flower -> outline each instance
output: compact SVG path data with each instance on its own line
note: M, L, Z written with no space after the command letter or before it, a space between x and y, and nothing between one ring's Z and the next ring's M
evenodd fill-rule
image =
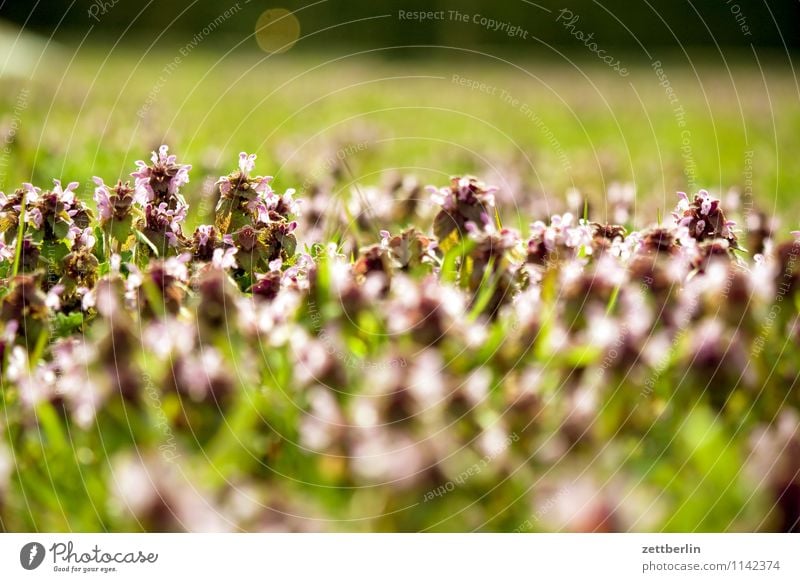
M250 174L255 167L256 154L239 153L238 171L226 176L221 176L216 184L218 186L223 197L230 197L236 194L243 195L242 193L253 192L257 194L265 195L271 192L269 185L273 177L269 176L258 176L251 179Z
M15 254L11 247L7 245L0 239L0 262L13 259Z
M700 190L691 201L685 192L678 192L679 201L673 213L676 224L687 228L690 236L699 241L716 238L722 238L728 241L732 249L737 247L737 238L734 232L735 222L727 220L720 206L720 200L712 197L706 190Z
M66 238L74 248L83 247L88 249L92 249L96 241L93 230L89 227L81 229L76 226L71 226L69 230Z
M215 215L215 225L221 232L226 233L235 231L246 225L256 222L267 224L272 220L270 213L274 211L280 200L272 191L269 185L272 176L263 176L251 177L250 173L254 169L256 154L248 154L241 152L239 158L239 169L227 176L221 176L216 184L219 190L220 196Z
M229 247L225 249L219 247L213 251L212 264L217 268L224 270L233 269L237 268L237 263L235 257L237 250L235 247Z
M54 187L52 191L66 207L71 207L75 201L74 191L80 186L79 182L73 182L69 183L66 189L62 189L62 186L60 180L54 179Z
M134 203L144 205L148 199L144 186L131 187L129 182L118 181L115 187L110 188L104 183L102 178L95 176L93 180L97 186L95 190L94 199L97 204L102 224L111 219L122 220L127 217L133 207Z
M255 161L257 157L254 153L249 155L242 151L239 155L239 168L241 173L246 175L253 171L255 166Z
M166 247L179 250L184 246L185 242L181 226L187 215L188 206L179 204L171 209L166 202L162 202L157 205L153 203L148 203L145 208L145 214L144 221L140 221L138 226L149 240L162 252Z
M274 212L287 219L294 216L298 216L300 212L300 201L294 199L295 189L289 188L282 196L274 198L275 202L273 210Z
M27 189L20 188L10 195L0 192L0 236L6 243L10 243L16 239L17 230L19 223L19 217L23 202L28 196Z
M52 367L55 374L54 390L65 401L77 425L88 430L99 409L109 392L97 383L90 372L90 367L95 361L96 355L94 347L88 342L82 341L75 338L67 338L58 341L52 348L53 356L53 363Z
M155 313L160 313L162 305L151 305L152 296L148 291L147 287L151 285L157 290L167 312L174 315L181 310L186 293L189 276L189 271L187 265L191 259L191 254L185 253L178 256L170 257L166 259L150 260L146 273L142 273L133 265L127 264L129 275L126 281L126 297L128 301L142 309L144 315L151 315Z
M434 219L434 233L439 240L440 245L454 235L461 237L466 228L466 223L471 222L479 229L486 228L491 222L489 213L494 210L496 187L488 187L474 177L453 177L449 186L438 189L430 185L426 188L431 195L431 200L443 208Z
M196 229L191 240L191 250L193 258L198 261L211 262L215 256L216 250L221 250L226 251L234 246L232 235L226 235L220 236L216 228L211 225L200 225Z
M177 204L185 206L185 202L178 191L182 186L189 182L189 171L192 166L177 163L177 156L168 154L168 145L161 145L157 152L152 152L150 165L141 160L135 162L139 170L130 174L135 180L136 189L143 188L147 202L166 202L171 209Z
M74 226L81 229L89 227L92 216L90 212L83 203L75 198L75 189L79 187L79 182L70 182L65 189L59 180L53 179L54 185L53 190L43 192L38 188L29 183L24 184L25 197L30 206L27 217L36 232L32 233L36 240L43 240L51 242L68 238L69 230Z
M575 223L575 218L570 212L562 215L552 215L549 226L539 219L530 225L530 237L527 242L527 262L542 265L572 258L578 255L581 250L591 254L595 227L582 219Z

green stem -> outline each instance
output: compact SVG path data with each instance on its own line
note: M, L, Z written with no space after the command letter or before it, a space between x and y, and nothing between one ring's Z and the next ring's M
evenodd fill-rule
M15 252L15 257L12 272L12 278L18 274L22 256L22 247L24 236L27 192L24 193L21 201Z

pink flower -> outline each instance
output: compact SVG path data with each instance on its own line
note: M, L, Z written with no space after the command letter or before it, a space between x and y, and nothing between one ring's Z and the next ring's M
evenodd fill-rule
M39 208L31 208L28 213L29 218L35 227L37 229L41 229L44 221L42 213Z
M191 261L191 254L185 253L177 257L170 257L164 261L164 272L168 275L183 283L188 282L188 270L186 264Z
M265 196L272 193L269 184L272 179L271 176L262 176L250 177L250 172L254 171L256 155L252 154L248 155L245 151L239 154L238 170L227 176L221 176L216 183L223 197L231 197L236 192L240 192L243 197L250 198L253 194Z
M239 169L243 174L247 175L254 170L255 165L255 161L257 157L254 153L249 155L242 151L239 155Z
M735 222L726 219L719 200L711 196L707 190L700 190L693 200L689 200L685 193L678 192L679 201L675 209L672 213L676 224L681 227L687 227L692 237L699 241L719 238L726 239L733 249L737 247L737 238L734 230Z
M430 195L431 199L433 203L443 207L444 210L451 211L456 209L456 197L450 188L445 187L441 188L437 188L433 186L427 186L426 189Z
M233 188L233 184L225 177L221 177L217 184L219 187L221 195L225 197L229 196L231 191Z
M110 199L110 195L108 187L103 182L102 178L95 176L93 180L97 186L95 189L94 197L101 220L106 221L113 217L113 210Z
M31 183L23 183L23 188L26 193L25 200L29 203L35 203L41 193L41 189L32 185Z
M151 156L152 166L141 160L135 162L139 169L130 175L136 179L136 188L142 188L146 193L147 201L151 201L157 198L164 198L168 195L176 196L180 188L190 181L188 172L192 166L188 165L178 164L176 156L168 154L168 146L162 145L157 152L153 152Z
M92 228L88 227L82 230L78 226L72 225L70 227L66 238L70 243L85 247L89 249L93 248L96 241Z
M80 186L79 182L72 182L68 184L66 189L62 189L62 186L60 180L54 179L54 187L51 191L57 195L59 201L63 203L65 207L69 208L75 203L75 196L74 191Z
M253 190L260 194L264 195L272 193L272 191L269 185L273 177L269 176L264 177L259 175L258 177L251 179L251 186Z
M127 216L134 203L142 205L146 203L148 196L146 189L142 186L135 186L132 189L127 181L124 185L120 180L113 188L106 185L101 177L94 176L93 180L97 186L95 189L94 198L100 215L101 223L104 223L113 218L121 219Z
M14 253L12 249L5 244L1 239L0 241L0 262L8 260L14 257Z
M233 247L229 247L226 249L218 248L213 251L212 264L217 268L225 270L237 268L237 263L234 255L237 253L237 248Z
M260 197L254 199L247 204L247 209L256 216L256 222L267 224L271 223L269 216L269 208L265 199Z
M296 191L292 188L290 188L280 198L275 209L278 213L285 217L292 215L298 215L300 208L300 201L296 201L293 197Z
M60 296L63 292L65 288L63 284L58 284L49 290L46 296L45 302L48 308L52 310L52 311L56 311L60 309Z
M214 227L211 225L199 225L197 229L198 242L200 246L204 246L208 243L209 239L214 233Z

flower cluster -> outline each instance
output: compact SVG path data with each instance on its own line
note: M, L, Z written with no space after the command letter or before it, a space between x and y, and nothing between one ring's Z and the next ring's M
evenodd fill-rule
M299 203L293 198L294 190L289 188L283 195L276 194L269 185L273 177L250 177L255 165L256 155L242 152L239 159L239 169L227 176L220 177L217 183L219 197L215 217L215 228L224 235L228 235L239 255L240 266L251 273L269 268L271 261L286 260L294 254L297 241L292 233L297 227L297 222L292 218L299 213ZM250 284L256 284L254 275Z
M522 231L504 225L495 189L463 176L410 204L421 188L409 178L390 186L402 204L370 207L358 193L344 205L356 230L317 240L326 229L310 223L292 189L276 194L268 177L254 176L255 155L240 154L237 170L217 180L215 221L187 230L190 170L163 146L133 173L134 182L94 180L95 219L74 182L45 192L29 184L0 199L0 366L4 431L15 448L14 478L0 470L0 521L6 529L75 527L65 521L35 522L21 503L37 503L43 474L57 466L65 493L88 474L95 505L74 509L92 527L159 530L310 530L347 527L396 530L435 528L515 530L619 531L694 527L683 508L696 498L695 481L728 491L725 504L701 506L704 526L795 531L800 521L796 453L800 395L792 382L800 371L800 238L773 241L777 228L761 229L760 250L751 260L739 244L739 232L710 192L680 197L671 219L655 224L633 225L621 202L614 202L616 225L580 219L568 212L531 221ZM718 462L709 467L709 443L721 443ZM0 440L0 464L8 445ZM417 212L427 202L433 213Z

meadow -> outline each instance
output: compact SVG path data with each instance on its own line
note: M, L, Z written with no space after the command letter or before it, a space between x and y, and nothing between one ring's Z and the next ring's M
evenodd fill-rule
M797 202L800 168L788 154L800 148L797 78L776 63L697 61L688 66L675 55L629 65L626 78L582 55L560 64L449 51L447 58L388 60L374 54L327 59L303 53L267 58L247 52L105 50L90 45L47 57L31 79L5 78L0 92L2 276L2 414L0 418L0 529L11 531L251 531L792 531L800 521L798 358Z

